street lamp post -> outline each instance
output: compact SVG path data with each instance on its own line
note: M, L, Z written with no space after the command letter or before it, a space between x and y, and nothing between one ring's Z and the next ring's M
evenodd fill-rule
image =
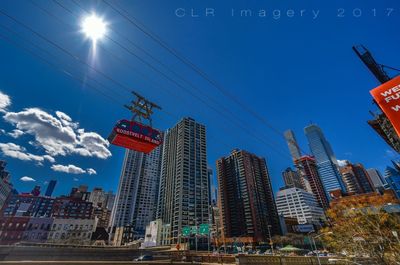
M318 265L321 265L321 261L320 260L319 255L315 241L315 238L317 238L323 235L329 234L333 234L334 233L330 231L325 233L319 234L313 237L311 234L313 231L310 231L308 234L309 238L311 238L311 240L310 240L313 244L315 248L315 252L317 257ZM311 245L312 247L312 244Z
M268 232L269 236L269 242L271 249L271 254L274 255L273 246L273 242L271 236L270 228L272 227L271 225L267 225Z

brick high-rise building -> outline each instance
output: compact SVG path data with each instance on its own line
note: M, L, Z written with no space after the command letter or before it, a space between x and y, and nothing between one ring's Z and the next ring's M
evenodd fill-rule
M207 166L206 141L206 129L204 125L197 123L193 118L185 118L172 128L166 131L164 138L162 167L161 171L159 200L157 214L157 218L162 219L163 224L170 224L171 228L171 243L178 243L179 235L182 234L182 228L188 226L198 226L201 224L208 224L210 215L209 198L209 172Z
M347 192L351 194L357 194L373 192L374 190L374 186L372 181L368 173L365 168L361 164L357 163L358 164L351 164L348 160L344 166L340 167L340 171L343 178L343 181L346 187Z
M6 204L4 205L2 210L1 215L6 217L15 216L45 217L51 217L52 215L53 207L55 200L54 198L41 196L34 196L28 193L21 194L11 194L8 199Z
M76 198L66 197L57 197L54 201L54 203L52 208L52 212L51 216L56 218L71 219L93 219L93 206L91 202L81 200Z
M319 206L326 210L330 206L323 186L320 177L315 159L310 156L303 156L295 161L296 166L299 170L305 183L304 182L304 186L307 187L306 190L311 192L314 194Z
M340 168L340 172L342 176L342 178L348 194L350 195L354 194L358 194L362 193L358 182L356 179L351 165L347 164L348 165L342 166Z
M374 185L367 171L363 165L359 163L355 163L357 164L353 164L353 170L356 177L358 181L363 193L367 193L375 191L374 190Z
M274 236L281 233L278 213L276 207L270 178L265 159L243 150L233 150L229 156L221 158L217 161L217 171L219 191L219 195L218 202L220 210L221 219L222 237L228 241L232 238L242 237L251 238L253 242L268 242L270 237L269 232Z

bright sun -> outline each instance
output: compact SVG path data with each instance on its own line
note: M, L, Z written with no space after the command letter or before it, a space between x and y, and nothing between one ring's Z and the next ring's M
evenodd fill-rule
M99 40L104 37L107 31L107 23L103 21L103 19L95 14L96 13L94 13L82 19L81 28L82 32L86 35L86 37L92 40L93 44L94 44Z

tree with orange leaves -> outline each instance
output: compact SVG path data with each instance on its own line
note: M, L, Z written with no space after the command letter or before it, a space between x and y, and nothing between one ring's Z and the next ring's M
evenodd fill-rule
M345 253L349 256L361 257L369 257L374 260L379 264L391 265L400 264L400 214L388 211L388 207L400 204L391 192L381 195L373 193L346 197L336 200L331 203L331 207L327 212L328 225L320 232L324 233L323 240L330 249L337 252Z

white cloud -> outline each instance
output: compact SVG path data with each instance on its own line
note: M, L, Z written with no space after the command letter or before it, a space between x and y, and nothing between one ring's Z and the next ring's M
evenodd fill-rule
M75 177L74 176L73 181L79 181L79 179Z
M26 149L23 147L13 143L0 143L0 149L3 155L25 161L33 161L37 162L41 165L45 160L49 161L50 163L54 163L55 159L49 155L45 155L41 156L40 155L36 155L26 152Z
M96 170L93 169L93 168L89 168L86 170L89 175L97 174Z
M21 177L20 180L24 182L35 182L36 180L31 177L25 176L23 177Z
M6 108L11 105L11 100L9 96L5 94L0 91L0 113L6 113Z
M16 129L12 130L14 131L8 133L8 135L14 138L17 138L23 135L24 133L23 131Z
M52 156L48 155L44 155L43 158L44 158L50 162L51 163L55 163L55 160Z
M58 164L57 165L53 165L52 164L51 169L58 172L62 172L70 174L82 174L86 173L86 170L83 169L74 165L71 165L71 164L67 166Z
M97 174L96 170L92 168L87 168L86 170L79 167L71 164L67 165L55 164L57 165L52 165L51 168L53 171L62 172L70 174L86 174L93 175Z
M0 134L6 134L6 131L4 129L0 129Z
M72 118L63 112L60 111L56 111L57 118L58 116L60 119L68 122L72 122Z
M94 132L85 132L85 129L79 128L79 123L74 123L71 118L66 114L57 110L56 117L38 108L27 108L19 112L8 112L4 115L4 119L15 126L19 130L25 133L33 135L35 139L34 145L42 147L51 156L61 155L63 156L77 154L82 156L95 157L105 159L111 156L111 152L108 150L109 142Z
M336 160L338 161L338 165L341 167L345 166L350 162L347 160Z
M84 129L80 129L79 131L78 129L78 136L79 142L78 146L82 146L82 148L77 148L74 150L84 156L86 152L90 152L86 155L88 156L95 156L99 158L105 159L110 156L111 156L111 152L108 150L109 142L103 138L98 134L94 132L85 132Z
M73 127L71 128L77 129L79 125L79 123L76 123L72 122L72 118L63 112L59 111L56 111L56 115L60 120L63 125L66 126Z

